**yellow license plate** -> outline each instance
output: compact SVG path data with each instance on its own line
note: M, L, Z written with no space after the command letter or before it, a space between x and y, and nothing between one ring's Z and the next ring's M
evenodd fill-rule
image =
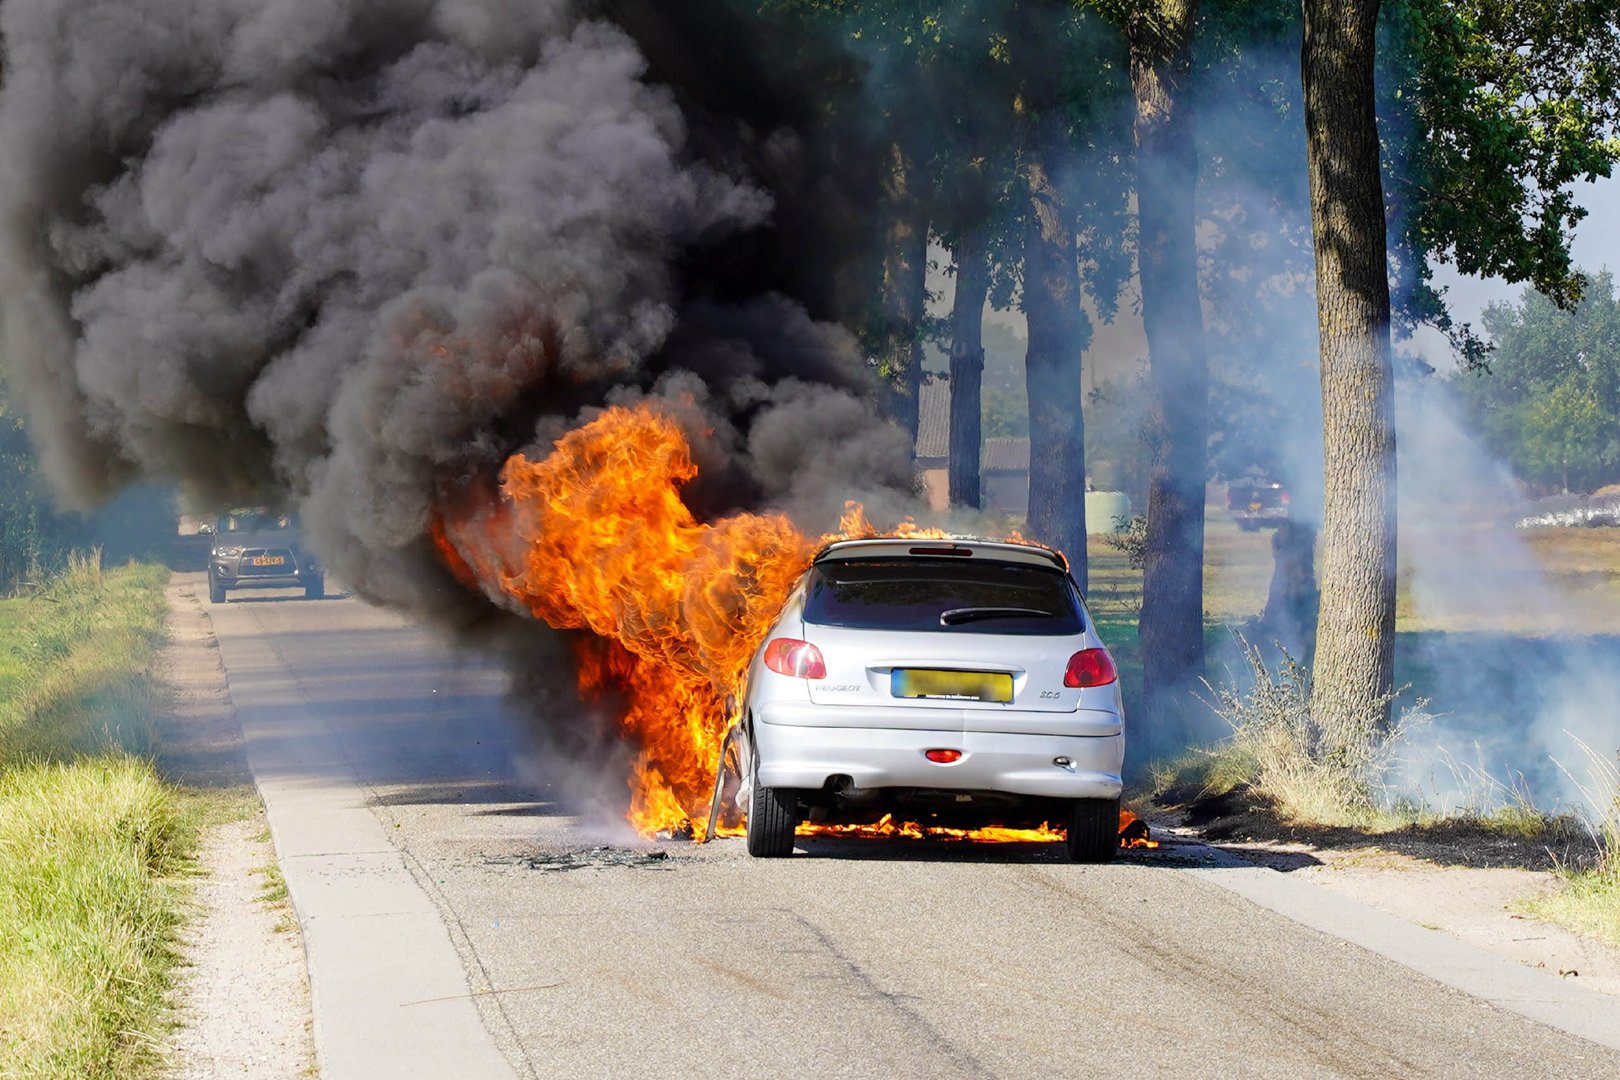
M256 567L266 567L283 565L286 560L282 557L276 556L259 556L252 559L250 564Z
M1013 700L1013 680L1011 675L1005 673L910 669L895 669L891 677L891 692L894 697L915 698L944 698L1006 703Z

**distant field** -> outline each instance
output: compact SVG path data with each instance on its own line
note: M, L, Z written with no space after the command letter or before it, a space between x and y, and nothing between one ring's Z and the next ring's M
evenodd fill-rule
M1400 631L1438 630L1581 635L1620 633L1620 528L1518 530L1495 524L1438 525L1424 522L1404 528L1399 539L1400 573L1397 614ZM1272 570L1271 531L1242 532L1218 503L1207 506L1205 569L1205 614L1212 624L1240 623L1259 614L1264 604ZM1130 568L1125 555L1093 536L1088 546L1091 579L1087 597L1101 622L1134 622L1141 600L1141 573Z
M1397 684L1412 686L1411 697L1437 696L1437 706L1450 709L1456 686L1435 681L1437 664L1453 671L1476 664L1482 672L1513 668L1513 642L1535 637L1554 650L1558 662L1574 671L1589 662L1587 653L1614 654L1620 632L1620 528L1580 528L1519 531L1503 525L1421 523L1405 528L1400 538L1401 575L1397 600ZM1231 632L1262 611L1272 572L1271 531L1243 532L1213 500L1207 508L1205 571L1205 616L1212 679L1221 680L1228 668L1238 667ZM1090 566L1088 601L1103 637L1119 662L1128 710L1140 702L1141 665L1136 634L1141 601L1141 572L1130 568L1126 555L1094 536L1087 547ZM1483 729L1501 721L1500 712L1529 708L1520 694L1503 693L1492 708L1467 719Z

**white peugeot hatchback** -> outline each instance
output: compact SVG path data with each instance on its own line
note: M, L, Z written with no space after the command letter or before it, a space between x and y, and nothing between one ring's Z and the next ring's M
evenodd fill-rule
M1061 554L1038 546L992 541L876 539L835 542L821 551L791 594L749 667L731 754L738 778L736 805L746 808L747 847L754 857L788 856L800 821L873 821L881 812L926 824L1062 824L1070 858L1089 862L1109 860L1117 849L1124 737L1122 703L1114 661L1097 635Z

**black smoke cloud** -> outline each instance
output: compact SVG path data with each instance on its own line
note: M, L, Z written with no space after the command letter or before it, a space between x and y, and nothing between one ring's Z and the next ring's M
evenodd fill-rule
M89 505L138 477L179 480L200 502L277 500L301 507L316 546L345 581L372 598L464 623L482 609L452 586L422 538L443 492L490 474L513 450L538 448L597 407L617 401L662 397L695 435L702 475L691 495L702 513L773 504L821 515L852 494L910 489L906 440L874 417L861 350L832 320L860 286L871 189L855 108L839 109L834 88L852 77L837 52L795 40L792 55L775 53L772 34L719 2L570 4L552 0L7 0L0 10L6 77L0 92L0 289L10 382L24 400L47 471L70 500Z

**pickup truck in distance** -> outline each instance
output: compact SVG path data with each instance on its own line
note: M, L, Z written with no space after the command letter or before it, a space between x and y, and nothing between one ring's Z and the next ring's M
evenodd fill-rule
M1289 517L1290 494L1281 483L1256 480L1239 480L1230 482L1227 487L1227 507L1233 518L1243 531L1254 531L1267 526L1275 526Z

